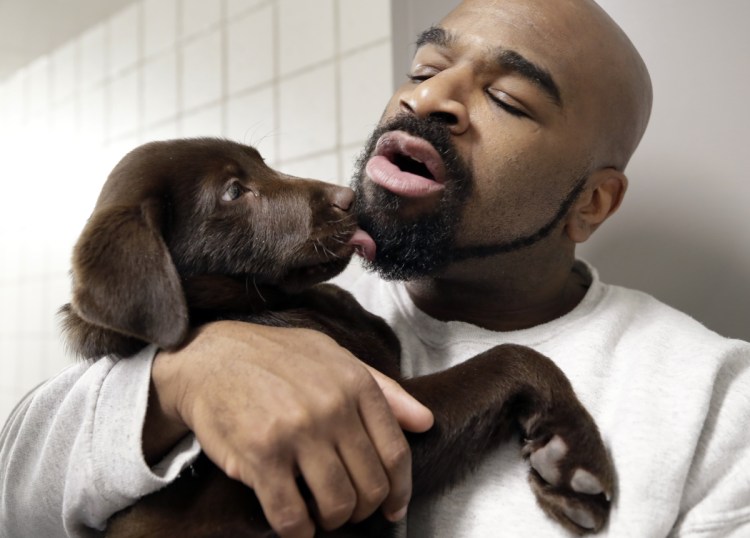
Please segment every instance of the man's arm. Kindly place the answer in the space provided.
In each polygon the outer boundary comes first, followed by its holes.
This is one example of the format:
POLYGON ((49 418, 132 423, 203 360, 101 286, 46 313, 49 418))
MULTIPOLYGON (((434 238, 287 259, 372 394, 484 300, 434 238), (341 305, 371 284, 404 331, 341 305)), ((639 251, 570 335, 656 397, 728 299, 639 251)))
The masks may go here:
POLYGON ((423 431, 431 426, 433 416, 391 380, 368 368, 324 334, 304 329, 283 329, 220 321, 198 329, 189 343, 177 353, 160 353, 154 363, 149 408, 144 428, 143 445, 147 461, 156 461, 190 430, 194 432, 207 455, 230 476, 255 489, 270 523, 282 537, 312 536, 315 527, 295 483, 296 473, 302 473, 314 496, 322 526, 333 529, 350 520, 363 520, 382 504, 385 515, 393 520, 403 517, 411 492, 410 452, 398 422, 408 430, 423 431))
POLYGON ((190 431, 194 429, 208 454, 228 472, 262 491, 270 512, 285 536, 306 536, 312 526, 304 505, 293 506, 298 493, 289 485, 297 468, 301 470, 321 505, 328 506, 328 525, 336 523, 348 514, 361 519, 385 500, 384 509, 395 517, 408 500, 410 490, 409 457, 392 413, 405 428, 417 431, 431 426, 432 415, 408 396, 396 383, 376 373, 377 384, 361 363, 322 334, 291 329, 276 329, 221 321, 198 330, 189 345, 177 353, 156 355, 152 347, 124 360, 105 359, 74 365, 32 392, 19 405, 0 434, 0 527, 11 536, 86 536, 104 527, 109 516, 174 480, 182 469, 196 458, 201 447, 190 431), (323 470, 338 469, 343 481, 328 481, 323 470), (269 502, 280 494, 282 503, 269 502))
POLYGON ((96 529, 101 530, 110 516, 139 498, 171 482, 199 453, 199 446, 192 436, 185 437, 177 448, 155 467, 149 467, 142 456, 140 435, 146 410, 153 348, 148 348, 126 360, 101 359, 95 362, 77 363, 37 388, 20 403, 3 428, 0 441, 0 527, 7 536, 88 536, 96 529))

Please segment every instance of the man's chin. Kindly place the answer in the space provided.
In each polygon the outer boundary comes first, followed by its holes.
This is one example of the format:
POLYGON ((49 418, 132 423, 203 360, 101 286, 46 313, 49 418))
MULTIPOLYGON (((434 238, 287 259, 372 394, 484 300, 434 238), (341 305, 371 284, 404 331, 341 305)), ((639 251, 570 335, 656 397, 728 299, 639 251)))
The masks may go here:
POLYGON ((362 264, 365 270, 378 274, 382 279, 390 281, 408 281, 427 278, 436 274, 443 266, 430 263, 429 261, 419 260, 408 261, 398 260, 376 260, 370 261, 366 261, 362 264))
POLYGON ((372 236, 377 246, 377 253, 375 259, 364 264, 367 269, 376 272, 386 280, 409 280, 431 276, 443 268, 450 262, 453 243, 449 228, 437 219, 422 219, 412 222, 405 222, 397 216, 387 215, 378 210, 375 214, 359 214, 359 226, 372 236))

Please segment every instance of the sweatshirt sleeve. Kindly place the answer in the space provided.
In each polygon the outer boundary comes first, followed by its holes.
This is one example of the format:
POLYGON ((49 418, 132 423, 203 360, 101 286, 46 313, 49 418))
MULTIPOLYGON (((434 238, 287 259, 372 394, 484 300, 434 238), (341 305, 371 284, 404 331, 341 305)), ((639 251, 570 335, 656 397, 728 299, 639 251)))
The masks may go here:
POLYGON ((157 466, 148 467, 142 453, 142 430, 147 406, 151 367, 155 352, 154 347, 148 347, 133 357, 121 360, 109 358, 74 365, 32 391, 17 405, 0 434, 0 528, 10 536, 95 536, 104 528, 109 517, 138 499, 168 484, 197 457, 200 447, 193 435, 186 436, 157 466))

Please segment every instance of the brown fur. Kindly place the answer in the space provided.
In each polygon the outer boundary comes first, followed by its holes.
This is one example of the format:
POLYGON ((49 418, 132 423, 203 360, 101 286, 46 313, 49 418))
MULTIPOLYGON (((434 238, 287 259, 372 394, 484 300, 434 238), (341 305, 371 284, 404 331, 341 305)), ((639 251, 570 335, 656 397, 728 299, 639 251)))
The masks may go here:
MULTIPOLYGON (((348 293, 323 281, 342 271, 354 250, 347 242, 357 226, 349 211, 353 194, 349 189, 283 175, 266 166, 256 149, 221 139, 192 139, 150 143, 134 150, 117 165, 104 186, 95 209, 75 248, 73 262, 73 299, 62 311, 69 346, 79 355, 94 358, 112 354, 127 357, 150 342, 164 349, 175 349, 185 341, 190 327, 215 319, 233 319, 278 326, 309 327, 327 333, 362 360, 399 380, 399 342, 384 321, 366 312, 348 293), (234 182, 243 195, 234 201, 222 200, 234 182)), ((586 531, 565 516, 565 506, 584 506, 594 516, 598 530, 605 523, 610 505, 605 495, 582 495, 569 486, 573 471, 582 467, 599 478, 607 493, 612 492, 613 471, 595 424, 575 396, 565 376, 548 358, 522 346, 502 345, 446 371, 415 379, 400 379, 404 387, 433 411, 436 425, 424 434, 408 435, 412 449, 414 496, 436 494, 463 478, 487 452, 520 431, 526 456, 544 447, 556 435, 564 439, 570 450, 557 466, 562 478, 558 485, 547 484, 533 468, 529 479, 542 509, 575 533, 586 531)), ((260 537, 273 535, 251 490, 228 478, 204 457, 174 483, 111 519, 108 536, 260 537)), ((362 523, 317 536, 388 536, 391 527, 378 513, 362 523)))

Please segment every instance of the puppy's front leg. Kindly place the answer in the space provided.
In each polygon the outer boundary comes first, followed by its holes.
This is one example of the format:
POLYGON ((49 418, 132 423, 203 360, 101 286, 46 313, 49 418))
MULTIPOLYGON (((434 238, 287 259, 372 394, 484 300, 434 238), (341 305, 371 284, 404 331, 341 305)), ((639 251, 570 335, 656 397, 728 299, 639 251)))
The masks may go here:
POLYGON ((434 493, 452 485, 478 464, 484 454, 519 431, 524 439, 523 453, 531 463, 530 482, 540 505, 549 516, 576 533, 597 532, 606 523, 614 483, 614 473, 611 462, 593 419, 578 400, 564 373, 548 358, 526 347, 502 344, 444 372, 403 381, 404 387, 433 411, 436 425, 424 434, 409 435, 413 453, 414 495, 434 493))

